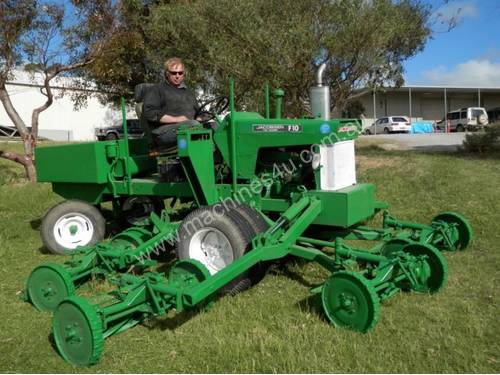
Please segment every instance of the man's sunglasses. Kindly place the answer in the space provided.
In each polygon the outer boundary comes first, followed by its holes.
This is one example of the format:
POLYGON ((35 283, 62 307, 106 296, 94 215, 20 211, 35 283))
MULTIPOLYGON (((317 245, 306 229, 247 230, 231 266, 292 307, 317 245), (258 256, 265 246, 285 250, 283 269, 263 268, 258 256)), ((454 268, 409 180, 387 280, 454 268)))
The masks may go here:
POLYGON ((184 71, 169 71, 169 74, 174 75, 183 75, 184 73, 184 71))

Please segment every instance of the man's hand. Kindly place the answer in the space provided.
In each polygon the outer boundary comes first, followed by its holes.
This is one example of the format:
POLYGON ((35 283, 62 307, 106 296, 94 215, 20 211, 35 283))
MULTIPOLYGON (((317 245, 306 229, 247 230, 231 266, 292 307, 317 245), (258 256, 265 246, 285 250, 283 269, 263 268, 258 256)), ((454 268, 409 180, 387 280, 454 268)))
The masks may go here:
POLYGON ((163 115, 160 119, 160 123, 167 124, 173 123, 177 123, 189 120, 186 116, 179 116, 163 115))

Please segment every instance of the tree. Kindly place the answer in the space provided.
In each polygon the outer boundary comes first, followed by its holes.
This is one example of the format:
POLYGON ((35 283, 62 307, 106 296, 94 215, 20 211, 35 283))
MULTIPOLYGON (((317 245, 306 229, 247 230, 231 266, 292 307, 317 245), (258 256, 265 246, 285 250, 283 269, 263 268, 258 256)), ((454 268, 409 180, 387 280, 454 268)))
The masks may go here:
POLYGON ((251 108, 262 107, 261 91, 264 84, 283 87, 286 92, 285 115, 296 116, 306 114, 308 87, 312 85, 317 64, 327 62, 326 82, 331 86, 334 109, 341 111, 356 89, 384 85, 399 86, 403 81, 403 62, 420 51, 431 34, 432 10, 425 0, 335 0, 308 0, 294 1, 272 0, 251 0, 145 1, 129 0, 124 2, 127 9, 127 31, 130 36, 125 42, 116 39, 112 42, 126 47, 134 40, 135 49, 125 47, 115 56, 105 55, 87 72, 103 89, 129 91, 141 80, 156 80, 163 61, 170 56, 180 56, 185 60, 189 73, 188 80, 194 85, 216 95, 227 94, 227 80, 230 75, 236 79, 239 103, 251 108))
POLYGON ((103 47, 113 34, 116 27, 116 15, 112 0, 73 0, 70 6, 56 2, 29 0, 4 0, 0 5, 0 20, 3 30, 0 36, 0 100, 7 114, 20 133, 24 146, 24 155, 0 150, 0 156, 23 165, 29 181, 36 181, 36 171, 34 165, 34 149, 37 144, 39 115, 53 104, 54 98, 50 82, 58 76, 63 76, 89 65, 104 52, 103 47), (15 71, 21 69, 23 64, 27 72, 43 80, 41 92, 45 97, 45 102, 39 107, 33 109, 30 129, 13 106, 6 86, 9 80, 13 78, 15 71))

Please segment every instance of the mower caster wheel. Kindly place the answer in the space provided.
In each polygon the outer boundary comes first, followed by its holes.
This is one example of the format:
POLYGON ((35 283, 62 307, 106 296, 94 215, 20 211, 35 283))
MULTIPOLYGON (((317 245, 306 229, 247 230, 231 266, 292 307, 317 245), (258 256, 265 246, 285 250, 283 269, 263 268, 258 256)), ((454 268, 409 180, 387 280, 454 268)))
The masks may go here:
POLYGON ((446 260, 440 251, 431 245, 416 243, 405 246, 402 251, 416 257, 423 258, 423 260, 415 267, 413 267, 411 272, 414 279, 414 285, 405 280, 405 284, 408 283, 408 287, 402 287, 405 289, 410 289, 416 292, 423 293, 436 293, 444 286, 447 280, 448 272, 448 268, 446 260))
POLYGON ((371 330, 375 325, 378 319, 380 307, 379 297, 370 282, 361 275, 353 272, 343 271, 333 273, 323 286, 321 297, 323 309, 330 322, 337 326, 365 333, 371 330))
POLYGON ((72 296, 62 301, 55 310, 52 325, 52 331, 57 349, 63 358, 69 363, 80 366, 89 366, 95 364, 99 359, 103 349, 104 341, 102 322, 95 308, 86 300, 80 297, 72 296))
POLYGON ((75 287, 71 277, 67 270, 61 265, 53 263, 46 263, 35 268, 31 273, 28 279, 26 290, 29 301, 39 310, 43 311, 47 310, 51 311, 55 310, 59 303, 66 298, 74 293, 75 287))
POLYGON ((465 250, 470 243, 473 237, 473 232, 472 227, 468 221, 460 214, 453 212, 442 212, 432 219, 432 223, 436 223, 443 222, 451 227, 446 231, 452 247, 444 240, 434 245, 440 250, 455 251, 465 250))
POLYGON ((103 239, 105 234, 105 220, 101 212, 94 206, 86 202, 78 200, 67 200, 53 207, 47 212, 42 221, 41 230, 41 234, 42 242, 49 251, 56 254, 66 254, 74 250, 79 246, 92 246, 103 239))

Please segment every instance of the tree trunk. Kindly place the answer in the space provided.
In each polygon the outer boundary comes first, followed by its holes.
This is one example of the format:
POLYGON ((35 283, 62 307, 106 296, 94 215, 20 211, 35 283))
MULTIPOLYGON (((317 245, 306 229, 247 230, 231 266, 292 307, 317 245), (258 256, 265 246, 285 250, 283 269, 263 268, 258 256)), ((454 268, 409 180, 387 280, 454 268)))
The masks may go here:
POLYGON ((30 182, 37 182, 37 178, 35 166, 33 160, 31 159, 26 158, 26 164, 24 165, 26 173, 27 176, 30 182))
POLYGON ((23 137, 24 153, 25 154, 23 158, 24 159, 23 166, 25 167, 26 175, 30 182, 36 182, 37 180, 36 171, 34 163, 34 149, 36 145, 36 139, 34 135, 30 133, 25 137, 23 137))

